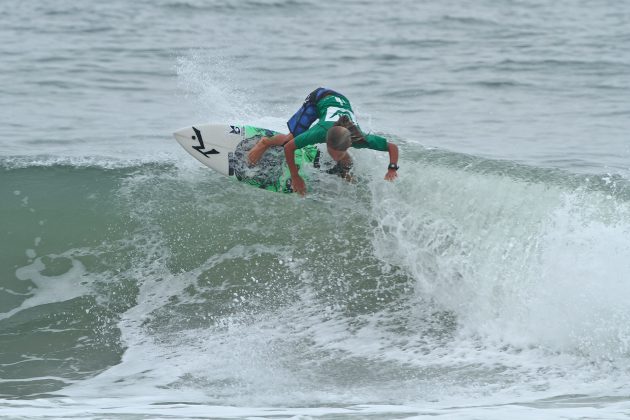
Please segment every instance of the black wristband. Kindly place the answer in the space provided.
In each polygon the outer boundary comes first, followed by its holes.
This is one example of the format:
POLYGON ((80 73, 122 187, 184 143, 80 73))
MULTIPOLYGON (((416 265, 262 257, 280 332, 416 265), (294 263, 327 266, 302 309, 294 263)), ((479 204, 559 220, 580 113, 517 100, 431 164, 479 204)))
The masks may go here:
POLYGON ((399 168, 399 166, 398 165, 394 163, 390 163, 388 166, 388 170, 396 170, 396 172, 399 168))

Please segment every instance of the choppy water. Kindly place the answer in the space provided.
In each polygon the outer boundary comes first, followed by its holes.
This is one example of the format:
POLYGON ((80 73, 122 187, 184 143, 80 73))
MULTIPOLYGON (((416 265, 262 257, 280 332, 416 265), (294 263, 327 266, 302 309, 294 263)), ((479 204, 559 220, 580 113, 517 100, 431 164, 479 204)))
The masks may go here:
POLYGON ((630 412, 630 163, 630 6, 606 1, 394 2, 351 1, 336 5, 305 1, 111 1, 106 4, 7 0, 0 5, 0 416, 11 418, 367 417, 524 418, 626 418, 630 412), (382 181, 388 157, 372 151, 355 151, 357 186, 321 174, 307 199, 255 190, 214 174, 189 157, 170 136, 173 130, 197 122, 240 122, 282 129, 285 120, 311 89, 323 84, 351 97, 363 128, 383 134, 401 146, 400 178, 393 184, 382 181))

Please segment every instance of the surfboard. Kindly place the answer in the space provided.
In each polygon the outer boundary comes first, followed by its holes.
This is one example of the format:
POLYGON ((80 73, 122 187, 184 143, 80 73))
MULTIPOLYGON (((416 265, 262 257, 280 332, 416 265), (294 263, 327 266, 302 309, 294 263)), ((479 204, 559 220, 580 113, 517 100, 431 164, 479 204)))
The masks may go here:
MULTIPOLYGON (((270 191, 286 193, 292 193, 290 172, 285 160, 283 147, 279 146, 270 147, 256 165, 250 166, 247 161, 247 152, 263 137, 269 137, 278 133, 272 130, 245 125, 219 124, 203 124, 183 128, 173 133, 176 140, 190 155, 209 168, 227 177, 232 177, 241 182, 252 186, 270 191)), ((309 165, 318 167, 319 151, 316 146, 308 146, 295 151, 295 156, 300 175, 308 185, 308 174, 304 167, 309 165)))

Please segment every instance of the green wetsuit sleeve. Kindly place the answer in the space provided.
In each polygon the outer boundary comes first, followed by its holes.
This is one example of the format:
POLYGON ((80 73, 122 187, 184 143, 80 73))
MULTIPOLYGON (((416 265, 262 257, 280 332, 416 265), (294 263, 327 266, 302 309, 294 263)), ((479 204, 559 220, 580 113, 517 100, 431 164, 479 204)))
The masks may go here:
POLYGON ((294 138, 294 142, 297 149, 303 148, 308 145, 312 145, 326 142, 326 136, 327 130, 318 123, 310 128, 306 131, 294 138))
POLYGON ((373 134, 369 134, 364 136, 366 140, 365 142, 360 142, 352 144, 354 148, 368 148, 373 150, 384 151, 388 151, 388 145, 387 140, 383 137, 373 134))

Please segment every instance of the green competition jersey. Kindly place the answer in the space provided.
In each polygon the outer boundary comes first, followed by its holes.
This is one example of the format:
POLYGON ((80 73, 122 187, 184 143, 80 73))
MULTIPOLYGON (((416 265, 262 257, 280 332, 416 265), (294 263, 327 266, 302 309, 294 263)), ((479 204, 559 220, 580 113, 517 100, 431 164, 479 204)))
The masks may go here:
MULTIPOLYGON (((317 103, 318 121, 305 132, 297 136, 294 140, 296 148, 300 149, 308 145, 314 145, 320 143, 325 143, 327 132, 342 115, 346 115, 360 129, 357 123, 350 103, 347 98, 340 95, 330 95, 323 98, 317 103)), ((366 142, 361 142, 353 143, 351 147, 358 148, 367 148, 382 151, 388 151, 388 146, 385 138, 372 134, 364 135, 366 142)))

